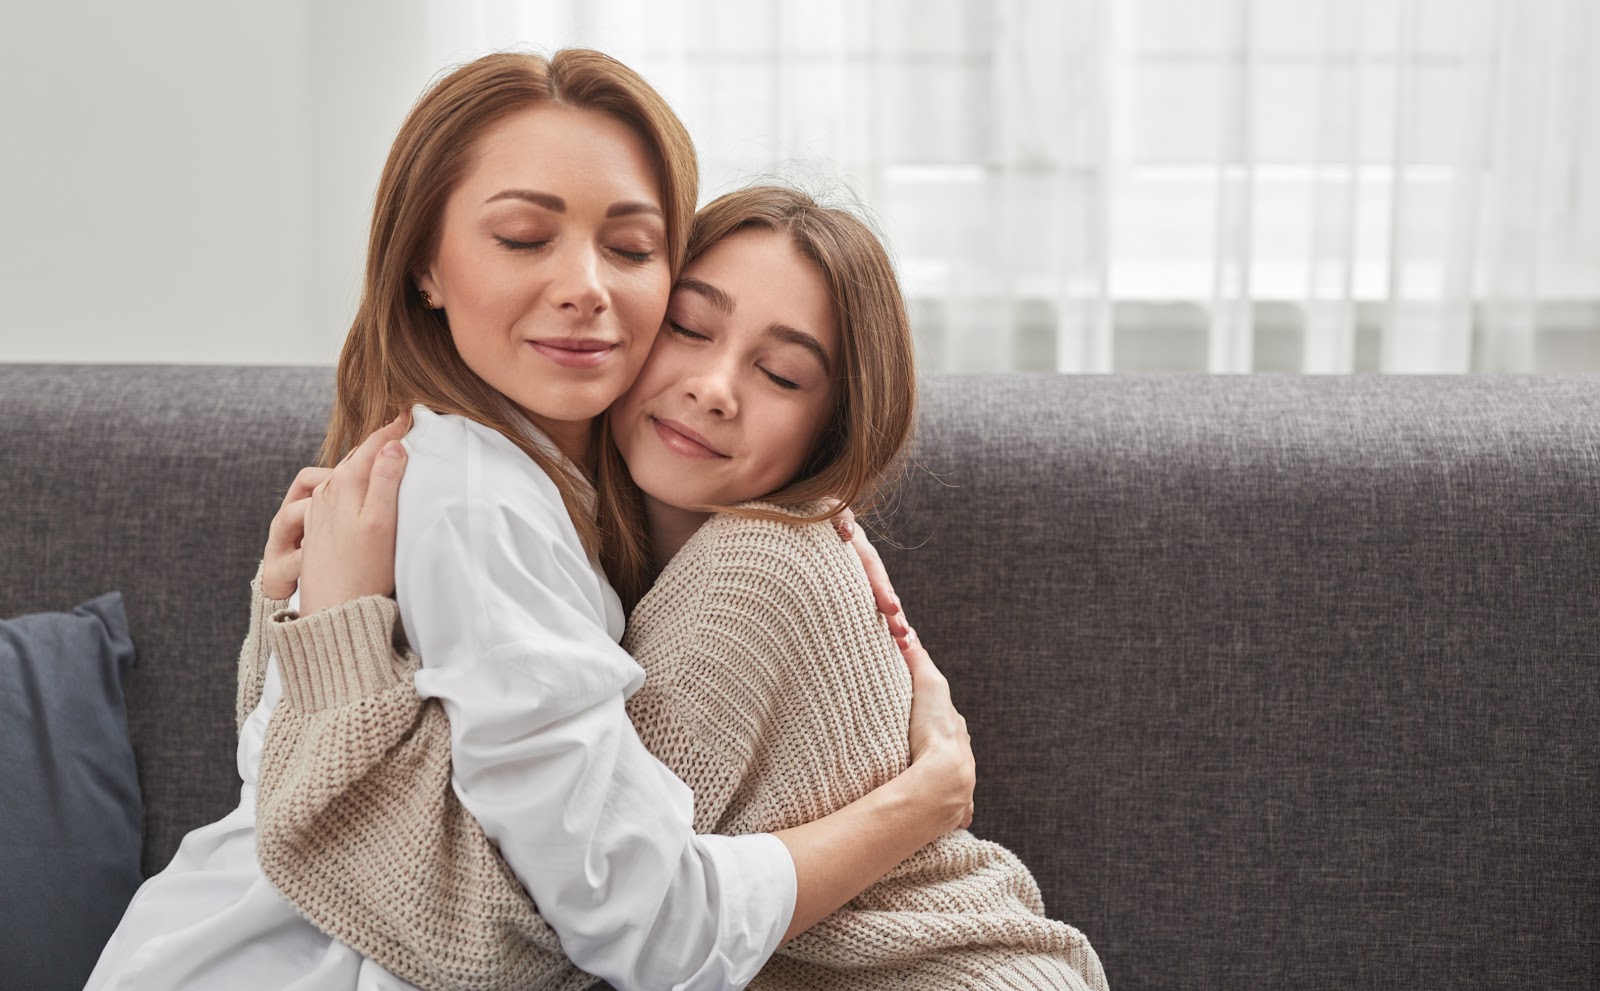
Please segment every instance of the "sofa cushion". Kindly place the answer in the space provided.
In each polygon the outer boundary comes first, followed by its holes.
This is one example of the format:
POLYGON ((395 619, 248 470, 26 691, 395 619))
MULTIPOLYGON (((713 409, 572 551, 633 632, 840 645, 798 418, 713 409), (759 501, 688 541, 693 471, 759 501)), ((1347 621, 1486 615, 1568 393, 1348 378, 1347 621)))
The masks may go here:
POLYGON ((0 876, 6 879, 0 903, 0 969, 10 986, 42 990, 83 987, 102 947, 140 883, 141 801, 124 704, 124 681, 135 658, 120 593, 108 593, 79 606, 70 613, 40 613, 0 622, 0 751, 8 758, 0 764, 0 876))

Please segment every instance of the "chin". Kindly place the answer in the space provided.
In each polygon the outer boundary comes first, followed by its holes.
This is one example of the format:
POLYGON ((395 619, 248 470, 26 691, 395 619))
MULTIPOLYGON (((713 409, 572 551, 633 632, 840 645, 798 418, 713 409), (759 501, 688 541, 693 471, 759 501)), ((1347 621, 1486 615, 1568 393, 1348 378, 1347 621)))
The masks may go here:
POLYGON ((620 393, 622 389, 613 389, 602 383, 554 384, 539 389, 528 397, 529 402, 520 404, 526 409, 544 418, 560 421, 576 421, 593 419, 603 414, 620 393))
MULTIPOLYGON (((671 465, 644 465, 637 470, 629 463, 629 470, 634 482, 646 496, 665 506, 678 509, 690 510, 709 504, 715 504, 715 498, 697 490, 693 479, 686 477, 686 473, 671 465)), ((628 461, 625 453, 624 462, 628 461)))

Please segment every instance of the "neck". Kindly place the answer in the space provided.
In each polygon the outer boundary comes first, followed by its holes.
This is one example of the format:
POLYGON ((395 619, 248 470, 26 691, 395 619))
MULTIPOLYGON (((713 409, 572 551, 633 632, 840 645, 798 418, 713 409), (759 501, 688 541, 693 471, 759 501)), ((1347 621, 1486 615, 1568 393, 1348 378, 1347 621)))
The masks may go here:
POLYGON ((592 441, 597 425, 597 418, 572 421, 556 420, 529 413, 529 418, 538 429, 545 434, 563 455, 586 472, 592 475, 596 468, 592 441))
POLYGON ((653 564, 657 572, 662 571, 687 541, 711 515, 707 512, 685 509, 669 505, 645 493, 644 498, 646 514, 650 529, 653 564))

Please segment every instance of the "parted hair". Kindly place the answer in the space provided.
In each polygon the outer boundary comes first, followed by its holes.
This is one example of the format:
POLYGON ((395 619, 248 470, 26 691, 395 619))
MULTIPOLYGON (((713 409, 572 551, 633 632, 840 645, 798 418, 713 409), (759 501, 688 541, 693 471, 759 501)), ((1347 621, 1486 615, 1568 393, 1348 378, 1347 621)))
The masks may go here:
MULTIPOLYGON (((821 205, 808 194, 786 186, 755 185, 720 197, 698 211, 690 233, 686 266, 728 236, 744 230, 770 230, 787 237, 794 248, 817 266, 828 287, 842 351, 833 380, 834 404, 818 444, 793 480, 761 500, 787 508, 829 499, 838 504, 800 516, 747 506, 713 507, 719 511, 798 524, 825 521, 848 507, 861 513, 875 506, 898 476, 915 425, 917 385, 909 317, 893 264, 881 240, 859 217, 847 210, 821 205)), ((623 509, 619 526, 637 528, 621 545, 641 556, 607 571, 625 602, 634 604, 649 586, 649 539, 643 523, 642 498, 623 470, 620 454, 609 444, 600 453, 614 488, 608 502, 623 509)))
POLYGON ((526 416, 467 367, 453 344, 445 313, 423 307, 413 274, 426 266, 438 249, 445 205, 452 192, 476 162, 482 135, 508 117, 541 105, 556 104, 605 112, 634 128, 648 147, 656 170, 667 236, 666 249, 674 276, 682 267, 698 192, 698 170, 692 139, 663 98, 634 71, 599 51, 568 48, 549 56, 506 52, 487 55, 454 69, 431 87, 409 112, 391 148, 376 191, 361 301, 339 359, 335 403, 319 460, 330 467, 390 418, 418 403, 441 413, 461 415, 498 431, 514 442, 552 478, 585 545, 597 551, 620 535, 603 535, 604 521, 617 515, 605 502, 610 485, 598 484, 601 523, 596 524, 583 496, 590 483, 529 439, 526 416))

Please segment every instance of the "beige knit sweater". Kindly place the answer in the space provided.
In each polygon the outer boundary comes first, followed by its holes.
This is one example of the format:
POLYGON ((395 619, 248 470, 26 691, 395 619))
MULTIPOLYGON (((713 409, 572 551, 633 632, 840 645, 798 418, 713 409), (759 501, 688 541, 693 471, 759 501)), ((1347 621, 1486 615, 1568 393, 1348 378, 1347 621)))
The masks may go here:
MULTIPOLYGON (((396 617, 392 601, 370 597, 305 619, 265 623, 279 657, 286 690, 267 732, 258 797, 258 850, 266 875, 313 923, 425 989, 583 987, 592 980, 566 962, 553 935, 450 788, 448 724, 438 703, 420 701, 410 685, 415 656, 391 645, 396 617)), ((719 514, 685 545, 632 615, 625 644, 649 675, 627 706, 645 744, 694 790, 697 831, 730 834, 772 831, 812 821, 854 800, 898 774, 908 763, 909 676, 876 608, 854 554, 825 523, 806 527, 719 514)), ((1045 918, 1036 881, 1009 850, 957 830, 922 849, 838 912, 782 947, 751 985, 752 989, 1105 989, 1105 978, 1094 950, 1075 928, 1045 918)), ((245 709, 263 651, 248 642, 241 660, 241 710, 245 709)))

